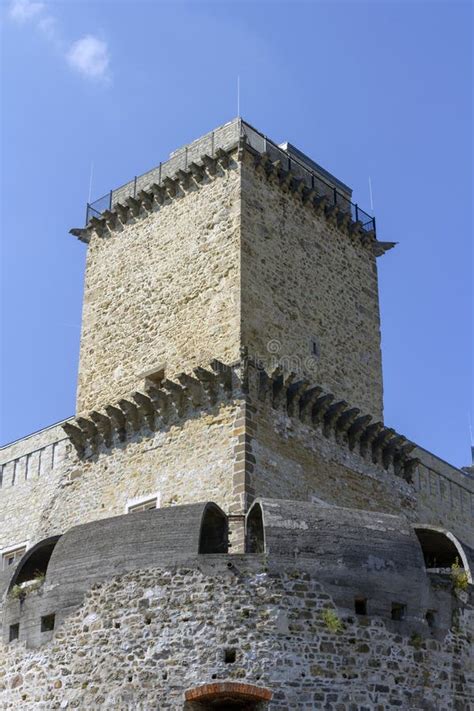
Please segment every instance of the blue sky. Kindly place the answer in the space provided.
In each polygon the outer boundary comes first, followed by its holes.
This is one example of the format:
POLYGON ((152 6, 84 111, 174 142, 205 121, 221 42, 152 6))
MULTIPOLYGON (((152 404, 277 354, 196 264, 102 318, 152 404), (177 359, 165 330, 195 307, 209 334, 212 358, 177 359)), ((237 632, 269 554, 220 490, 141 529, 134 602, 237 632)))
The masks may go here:
POLYGON ((2 55, 2 297, 2 442, 7 442, 73 414, 79 343, 85 247, 68 234, 69 228, 83 224, 93 162, 92 199, 166 159, 170 151, 237 115, 236 84, 240 74, 242 116, 276 141, 289 140, 353 188, 355 201, 369 209, 368 175, 371 179, 379 240, 400 242, 397 248, 379 260, 386 423, 457 466, 469 464, 469 411, 472 418, 472 132, 472 5, 468 2, 191 2, 106 1, 98 2, 46 2, 19 0, 1 3, 2 55))

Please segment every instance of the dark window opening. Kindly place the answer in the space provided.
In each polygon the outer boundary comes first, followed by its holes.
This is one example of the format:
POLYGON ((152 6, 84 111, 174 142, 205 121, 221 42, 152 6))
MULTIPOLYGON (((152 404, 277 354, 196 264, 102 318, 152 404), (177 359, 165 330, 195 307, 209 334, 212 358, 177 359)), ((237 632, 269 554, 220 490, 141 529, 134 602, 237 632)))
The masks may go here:
POLYGON ((426 613, 425 618, 427 623, 430 628, 434 628, 436 625, 436 614, 434 610, 428 610, 426 613))
POLYGON ((201 525, 199 548, 199 554, 224 554, 228 552, 228 527, 227 518, 223 512, 214 504, 208 504, 205 509, 201 525))
POLYGON ((235 663, 236 659, 236 650, 234 649, 225 649, 224 652, 224 662, 227 664, 231 664, 235 663))
POLYGON ((367 599, 365 598, 355 598, 354 602, 354 606, 355 612, 358 615, 367 615, 367 599))
POLYGON ((454 542, 445 534, 439 531, 426 528, 416 528, 415 531, 423 553, 426 568, 431 569, 436 568, 449 569, 453 564, 457 563, 464 568, 460 553, 454 542))
POLYGON ((406 606, 405 604, 393 602, 391 608, 391 616, 392 620, 399 621, 404 620, 406 613, 406 606))
POLYGON ((41 632, 53 631, 55 626, 55 614, 48 614, 50 615, 42 616, 41 619, 41 632))
POLYGON ((312 338, 310 342, 310 348, 311 354, 315 357, 319 357, 320 353, 319 345, 317 340, 316 338, 312 338))
POLYGON ((259 554, 264 553, 265 549, 264 542, 264 535, 263 518, 261 506, 257 502, 251 509, 247 517, 246 536, 246 552, 252 554, 259 554))
POLYGON ((22 583, 41 578, 45 576, 50 559, 60 536, 55 536, 44 540, 29 549, 22 558, 10 583, 10 590, 15 585, 21 585, 22 583))
POLYGON ((18 639, 19 639, 19 623, 16 623, 9 626, 9 642, 12 642, 18 639))

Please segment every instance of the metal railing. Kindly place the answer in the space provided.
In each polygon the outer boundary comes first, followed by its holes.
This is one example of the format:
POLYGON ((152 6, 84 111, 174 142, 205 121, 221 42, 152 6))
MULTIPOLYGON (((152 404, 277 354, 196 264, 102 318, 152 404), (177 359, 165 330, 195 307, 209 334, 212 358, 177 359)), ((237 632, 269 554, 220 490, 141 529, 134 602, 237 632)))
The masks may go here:
POLYGON ((168 161, 160 163, 156 167, 114 190, 91 203, 87 203, 86 225, 93 216, 98 217, 106 210, 111 210, 115 204, 123 202, 129 197, 136 197, 137 193, 154 183, 161 185, 164 178, 174 176, 178 170, 187 170, 190 163, 199 161, 204 152, 213 157, 218 148, 224 149, 232 147, 240 138, 244 138, 249 146, 259 153, 266 153, 272 161, 279 161, 283 170, 291 170, 294 175, 304 181, 307 187, 313 189, 319 197, 325 196, 329 206, 336 206, 343 212, 350 213, 352 220, 360 222, 362 230, 366 232, 376 232, 375 218, 363 210, 349 199, 347 195, 293 155, 282 148, 240 118, 221 127, 174 153, 168 161))

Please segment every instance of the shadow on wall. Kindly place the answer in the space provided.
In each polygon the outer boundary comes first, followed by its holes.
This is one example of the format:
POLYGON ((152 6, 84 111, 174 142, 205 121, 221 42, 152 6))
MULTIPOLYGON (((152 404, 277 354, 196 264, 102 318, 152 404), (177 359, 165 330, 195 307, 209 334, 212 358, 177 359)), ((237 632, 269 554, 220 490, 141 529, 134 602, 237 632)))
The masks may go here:
POLYGON ((58 535, 43 540, 35 545, 25 553, 19 562, 9 584, 8 591, 10 592, 14 586, 23 586, 31 582, 45 577, 50 559, 57 543, 62 536, 58 535))

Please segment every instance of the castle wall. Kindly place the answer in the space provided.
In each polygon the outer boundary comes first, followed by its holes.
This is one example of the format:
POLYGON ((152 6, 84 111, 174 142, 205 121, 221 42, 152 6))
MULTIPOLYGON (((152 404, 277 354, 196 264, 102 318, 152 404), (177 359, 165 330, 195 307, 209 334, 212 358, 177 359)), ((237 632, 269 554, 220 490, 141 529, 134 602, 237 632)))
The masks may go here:
POLYGON ((269 402, 261 402, 254 396, 255 412, 252 417, 252 437, 249 450, 255 461, 248 481, 252 495, 274 498, 310 500, 313 496, 335 505, 391 513, 402 513, 414 523, 428 524, 448 530, 470 547, 474 549, 474 481, 459 470, 421 448, 416 448, 412 456, 421 459, 410 484, 394 474, 392 468, 388 471, 359 455, 357 447, 352 452, 346 444, 336 442, 333 434, 325 438, 321 429, 308 426, 296 418, 288 416, 284 410, 273 408, 269 402))
POLYGON ((244 157, 242 168, 242 342, 249 347, 251 354, 270 366, 282 363, 287 369, 309 377, 330 392, 380 419, 382 415, 382 382, 377 274, 376 263, 371 246, 364 246, 359 239, 351 240, 347 234, 330 225, 325 217, 317 215, 311 207, 303 205, 300 197, 284 190, 261 171, 256 172, 251 157, 244 157), (319 356, 315 359, 311 353, 311 340, 314 336, 318 342, 319 356))
POLYGON ((236 557, 234 569, 217 563, 183 566, 176 569, 149 569, 117 577, 89 591, 83 605, 54 632, 53 638, 39 650, 27 650, 18 641, 0 648, 0 691, 4 709, 75 708, 145 711, 149 709, 186 709, 184 690, 207 683, 241 681, 270 689, 274 693, 267 709, 383 709, 390 711, 402 709, 448 711, 471 708, 474 680, 469 635, 474 619, 473 603, 460 606, 449 631, 440 635, 425 624, 422 631, 414 632, 410 624, 373 617, 361 617, 336 608, 318 578, 296 568, 285 572, 271 571, 236 557), (323 613, 331 611, 340 631, 335 630, 323 613), (225 650, 235 650, 235 662, 225 662, 225 650))
POLYGON ((205 411, 197 411, 193 416, 151 433, 143 430, 130 437, 125 444, 118 443, 110 449, 102 448, 97 455, 80 460, 67 440, 61 439, 56 445, 56 461, 54 469, 39 476, 16 480, 13 486, 4 480, 0 498, 0 520, 5 523, 0 530, 0 549, 26 541, 31 545, 51 535, 64 532, 74 525, 125 513, 127 501, 158 493, 160 506, 213 500, 227 511, 233 499, 232 472, 238 438, 234 425, 239 415, 239 409, 231 403, 205 411))
POLYGON ((228 170, 218 167, 218 176, 205 178, 199 185, 191 183, 188 189, 152 211, 132 219, 122 228, 116 228, 106 238, 93 234, 88 248, 77 402, 77 411, 82 412, 116 401, 121 396, 143 386, 143 372, 158 366, 166 366, 167 376, 207 364, 213 357, 230 363, 238 358, 240 329, 240 259, 239 255, 240 223, 240 182, 238 165, 234 162, 228 170))
POLYGON ((312 496, 334 505, 395 514, 403 510, 406 515, 416 507, 414 489, 406 482, 360 456, 356 451, 351 452, 347 446, 336 443, 333 435, 325 437, 320 429, 306 425, 294 417, 289 417, 284 410, 273 408, 269 402, 264 403, 254 399, 257 408, 253 418, 255 433, 251 443, 251 451, 255 461, 254 470, 251 476, 251 486, 257 496, 310 501, 312 496))

